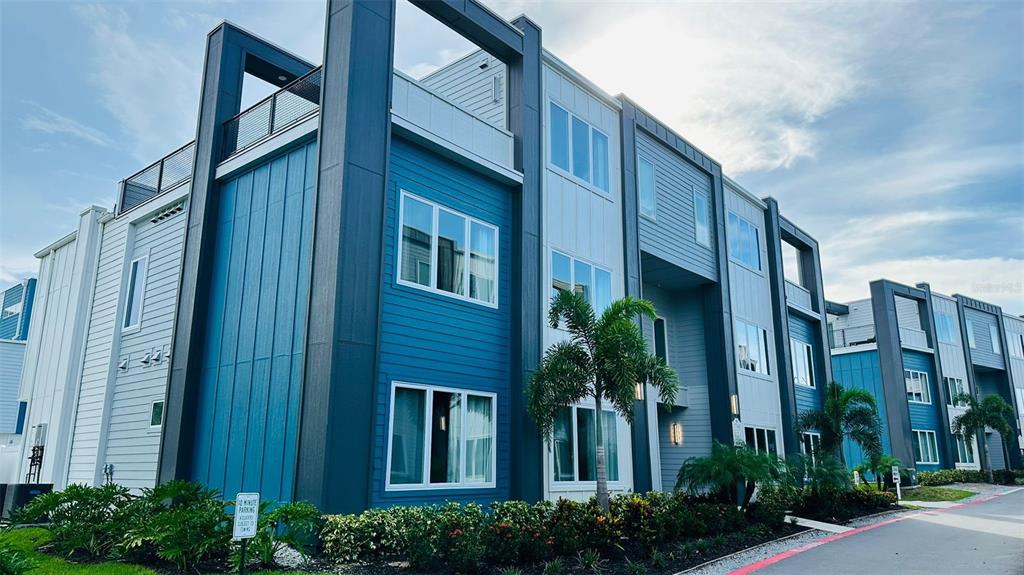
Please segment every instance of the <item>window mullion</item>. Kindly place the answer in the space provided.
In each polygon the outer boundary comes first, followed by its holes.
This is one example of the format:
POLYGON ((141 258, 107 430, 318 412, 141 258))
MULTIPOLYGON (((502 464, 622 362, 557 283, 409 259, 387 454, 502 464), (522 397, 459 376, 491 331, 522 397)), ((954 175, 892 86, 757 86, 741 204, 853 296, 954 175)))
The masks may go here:
POLYGON ((437 290, 437 279, 440 272, 438 268, 437 254, 439 242, 439 208, 436 204, 432 204, 432 222, 430 255, 431 267, 431 272, 430 285, 431 289, 437 290))
POLYGON ((430 479, 429 473, 430 467, 430 450, 432 439, 433 417, 433 389, 425 389, 425 410, 426 414, 425 421, 426 428, 424 436, 425 445, 424 446, 424 457, 423 474, 421 478, 423 485, 430 485, 430 479))
POLYGON ((464 219, 464 240, 465 252, 463 265, 464 269, 463 278, 463 294, 466 299, 471 299, 470 288, 470 279, 471 267, 470 263, 472 256, 471 235, 472 224, 475 220, 466 216, 464 219))
POLYGON ((571 418, 570 422, 573 432, 573 451, 574 455, 573 460, 573 472, 574 482, 579 482, 580 480, 578 470, 579 470, 578 427, 578 421, 577 406, 573 406, 571 410, 571 418))
POLYGON ((459 479, 458 483, 461 484, 465 483, 467 474, 466 475, 467 426, 467 418, 469 406, 468 403, 468 394, 464 392, 460 394, 461 396, 461 405, 462 407, 460 416, 461 420, 461 424, 459 429, 461 436, 459 440, 461 445, 460 454, 460 460, 459 464, 460 468, 459 479))

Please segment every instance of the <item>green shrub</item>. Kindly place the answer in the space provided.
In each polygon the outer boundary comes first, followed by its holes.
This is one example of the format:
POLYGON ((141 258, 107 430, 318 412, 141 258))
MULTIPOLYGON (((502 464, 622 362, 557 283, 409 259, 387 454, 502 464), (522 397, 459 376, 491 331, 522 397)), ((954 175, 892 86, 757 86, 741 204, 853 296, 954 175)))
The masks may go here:
POLYGON ((419 507, 393 507, 380 509, 370 509, 360 514, 325 516, 325 524, 321 532, 321 540, 324 556, 331 561, 340 563, 401 555, 407 553, 409 533, 413 523, 422 519, 429 511, 419 507))
POLYGON ((412 567, 421 569, 431 567, 446 566, 452 571, 459 573, 472 573, 479 569, 486 555, 483 536, 486 516, 482 507, 473 503, 462 505, 453 502, 446 505, 421 508, 425 516, 409 524, 408 558, 412 567))
POLYGON ((618 518, 612 514, 604 514, 594 497, 584 503, 563 499, 558 500, 555 504, 549 520, 549 536, 554 553, 567 556, 577 555, 581 551, 588 549, 604 552, 619 548, 621 541, 618 518))
POLYGON ((942 469, 935 471, 922 471, 917 474, 917 479, 919 484, 929 486, 935 486, 944 485, 952 483, 986 483, 988 480, 986 471, 961 469, 942 469))
POLYGON ((259 567, 266 568, 276 567, 275 555, 286 546, 297 551, 304 558, 308 557, 311 545, 318 531, 320 520, 320 513, 316 507, 306 502, 295 502, 280 504, 273 508, 271 502, 261 502, 258 523, 257 534, 249 543, 249 549, 252 553, 251 558, 259 567))
POLYGON ((491 504, 491 513, 486 523, 484 538, 489 560, 497 564, 532 563, 542 560, 550 556, 551 548, 547 527, 554 507, 552 503, 545 501, 533 505, 520 501, 506 501, 491 504))
POLYGON ((15 523, 22 524, 48 520, 54 549, 64 556, 81 555, 93 560, 106 557, 119 539, 128 508, 134 498, 127 489, 117 485, 107 485, 96 487, 73 484, 63 490, 39 495, 18 511, 13 519, 15 523))
POLYGON ((36 562, 24 551, 6 543, 0 541, 0 575, 23 575, 36 566, 36 562))

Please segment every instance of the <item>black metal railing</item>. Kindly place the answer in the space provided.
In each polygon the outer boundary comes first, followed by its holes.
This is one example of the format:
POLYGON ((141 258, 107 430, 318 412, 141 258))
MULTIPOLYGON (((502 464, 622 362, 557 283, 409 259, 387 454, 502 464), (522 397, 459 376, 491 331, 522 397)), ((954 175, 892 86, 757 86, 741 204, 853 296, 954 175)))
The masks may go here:
POLYGON ((225 122, 223 158, 226 159, 247 149, 272 135, 309 117, 318 111, 321 85, 321 68, 318 67, 287 85, 271 95, 225 122))
POLYGON ((193 141, 183 146, 151 165, 123 181, 117 208, 118 215, 132 209, 161 194, 180 185, 190 179, 192 175, 195 146, 193 141))

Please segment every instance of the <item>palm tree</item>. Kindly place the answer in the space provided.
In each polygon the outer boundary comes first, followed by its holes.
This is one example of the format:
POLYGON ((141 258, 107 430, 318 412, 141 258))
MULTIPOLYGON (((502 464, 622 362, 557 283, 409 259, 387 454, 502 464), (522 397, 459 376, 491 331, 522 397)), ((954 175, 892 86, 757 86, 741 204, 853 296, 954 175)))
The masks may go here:
POLYGON ((613 302, 598 319, 584 295, 569 291, 562 291, 553 298, 549 313, 549 322, 552 328, 564 327, 569 333, 569 339, 554 344, 547 350, 537 370, 532 376, 526 391, 528 411, 545 439, 551 439, 560 410, 590 398, 594 399, 597 417, 596 434, 596 466, 597 500, 606 513, 609 508, 603 426, 601 422, 602 406, 607 401, 617 413, 632 425, 636 386, 646 383, 657 389, 662 403, 673 404, 678 388, 676 373, 663 360, 652 355, 636 319, 641 316, 654 320, 655 308, 649 301, 627 297, 613 302))
POLYGON ((833 454, 845 463, 842 452, 843 439, 848 438, 859 444, 872 459, 881 455, 881 424, 875 399, 868 391, 860 389, 846 389, 835 381, 827 385, 824 405, 822 411, 805 411, 798 416, 797 425, 801 430, 817 430, 820 434, 820 447, 824 452, 833 454))
MULTIPOLYGON (((984 429, 988 427, 1000 434, 1003 451, 1005 469, 1010 469, 1008 442, 1013 432, 1012 420, 1015 416, 1013 408, 1002 397, 995 395, 988 395, 979 402, 975 396, 965 393, 957 395, 956 403, 968 404, 965 412, 955 417, 952 423, 952 430, 954 434, 962 434, 965 441, 969 444, 975 436, 980 435, 984 439, 984 429)), ((986 462, 990 483, 992 480, 992 472, 991 465, 986 462)))
POLYGON ((782 462, 774 456, 766 453, 760 453, 743 444, 731 445, 715 442, 712 447, 712 452, 709 456, 689 458, 681 467, 677 475, 675 490, 686 489, 693 494, 709 491, 720 500, 736 504, 743 508, 748 506, 758 484, 780 479, 782 475, 782 462))

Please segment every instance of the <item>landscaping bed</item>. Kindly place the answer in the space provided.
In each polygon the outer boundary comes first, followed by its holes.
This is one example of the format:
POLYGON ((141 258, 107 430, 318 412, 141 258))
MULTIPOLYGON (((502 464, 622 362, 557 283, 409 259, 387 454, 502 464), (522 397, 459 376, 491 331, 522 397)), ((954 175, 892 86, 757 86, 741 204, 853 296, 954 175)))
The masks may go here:
POLYGON ((954 488, 938 487, 922 485, 918 487, 904 490, 902 495, 905 500, 929 502, 935 502, 958 501, 977 494, 977 492, 954 488))

